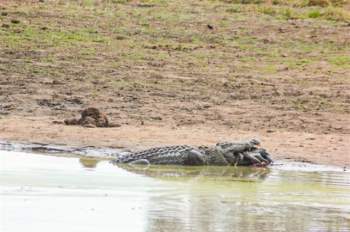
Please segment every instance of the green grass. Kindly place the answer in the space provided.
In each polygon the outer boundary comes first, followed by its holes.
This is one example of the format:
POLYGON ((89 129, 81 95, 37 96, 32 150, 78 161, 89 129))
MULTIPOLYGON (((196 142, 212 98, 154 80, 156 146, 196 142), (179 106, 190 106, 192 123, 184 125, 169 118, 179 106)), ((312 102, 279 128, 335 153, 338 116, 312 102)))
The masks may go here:
POLYGON ((321 17, 321 12, 318 10, 310 10, 312 11, 308 12, 308 17, 311 18, 317 18, 321 17))
POLYGON ((37 27, 29 26, 24 26, 22 27, 18 27, 11 30, 4 30, 0 31, 3 42, 10 48, 19 48, 25 46, 31 46, 31 48, 41 48, 57 46, 73 46, 79 43, 81 44, 96 43, 108 43, 108 38, 99 35, 93 31, 85 29, 73 31, 66 31, 54 29, 47 29, 43 30, 37 27))
POLYGON ((340 56, 330 57, 329 60, 330 63, 339 67, 346 68, 350 68, 350 55, 348 56, 340 56))
POLYGON ((235 4, 226 11, 233 14, 242 13, 258 13, 268 15, 279 19, 283 19, 287 20, 292 19, 304 19, 311 18, 315 19, 319 18, 320 19, 341 22, 350 22, 350 12, 339 5, 341 4, 331 4, 331 3, 326 6, 320 6, 316 4, 310 6, 306 3, 300 3, 294 6, 292 2, 289 3, 271 2, 274 4, 251 4, 245 5, 239 4, 235 4))

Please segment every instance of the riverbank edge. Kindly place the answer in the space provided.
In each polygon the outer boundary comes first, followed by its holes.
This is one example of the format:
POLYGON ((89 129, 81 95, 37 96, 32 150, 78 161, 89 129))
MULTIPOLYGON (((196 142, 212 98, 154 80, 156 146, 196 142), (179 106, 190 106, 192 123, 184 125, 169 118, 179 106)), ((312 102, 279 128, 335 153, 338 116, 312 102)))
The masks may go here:
POLYGON ((272 155, 273 159, 286 159, 301 162, 305 162, 317 164, 332 165, 349 168, 350 166, 350 135, 344 134, 315 134, 285 131, 276 132, 270 133, 258 131, 244 131, 232 130, 228 131, 227 128, 202 126, 198 127, 187 126, 176 128, 164 125, 152 125, 142 126, 124 125, 118 128, 86 128, 78 126, 68 126, 52 123, 53 118, 48 117, 44 118, 13 117, 9 118, 0 119, 0 140, 15 142, 33 143, 59 145, 78 147, 89 147, 119 149, 135 151, 159 146, 184 144, 196 146, 203 145, 212 145, 218 142, 243 140, 251 138, 257 138, 262 141, 262 146, 268 150, 272 155))

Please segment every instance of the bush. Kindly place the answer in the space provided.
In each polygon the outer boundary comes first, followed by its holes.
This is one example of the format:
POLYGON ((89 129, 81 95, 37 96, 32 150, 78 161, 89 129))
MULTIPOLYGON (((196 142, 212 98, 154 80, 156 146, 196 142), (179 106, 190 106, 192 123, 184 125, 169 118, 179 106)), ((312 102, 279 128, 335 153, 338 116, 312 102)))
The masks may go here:
POLYGON ((314 11, 310 11, 308 14, 308 17, 311 18, 317 18, 321 17, 321 12, 318 10, 312 10, 314 11))

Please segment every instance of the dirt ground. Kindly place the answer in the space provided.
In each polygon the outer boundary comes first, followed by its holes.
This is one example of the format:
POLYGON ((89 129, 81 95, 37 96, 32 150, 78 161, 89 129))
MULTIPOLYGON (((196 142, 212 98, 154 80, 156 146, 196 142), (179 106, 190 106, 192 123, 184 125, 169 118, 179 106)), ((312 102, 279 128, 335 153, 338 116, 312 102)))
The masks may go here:
POLYGON ((66 144, 125 147, 133 149, 170 144, 211 144, 216 142, 255 137, 260 138, 264 146, 277 158, 289 158, 317 163, 350 166, 350 39, 348 15, 348 5, 342 8, 304 7, 291 5, 251 4, 234 4, 229 1, 79 1, 0 1, 0 139, 66 144), (114 128, 86 128, 53 123, 78 115, 80 111, 89 106, 95 106, 105 112, 111 121, 122 126, 114 128))

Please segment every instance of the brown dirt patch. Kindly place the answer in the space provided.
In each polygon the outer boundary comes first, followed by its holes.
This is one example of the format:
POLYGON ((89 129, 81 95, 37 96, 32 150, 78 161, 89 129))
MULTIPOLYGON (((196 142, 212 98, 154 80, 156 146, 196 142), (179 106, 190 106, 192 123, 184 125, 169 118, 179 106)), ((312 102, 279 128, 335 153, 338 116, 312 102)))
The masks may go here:
MULTIPOLYGON (((84 109, 81 113, 80 118, 74 118, 66 119, 62 122, 67 125, 79 125, 85 127, 91 127, 89 128, 96 127, 114 127, 121 126, 116 124, 110 123, 106 115, 103 113, 98 109, 93 107, 91 107, 84 109)), ((54 123, 58 123, 59 125, 59 121, 54 121, 54 123)))

